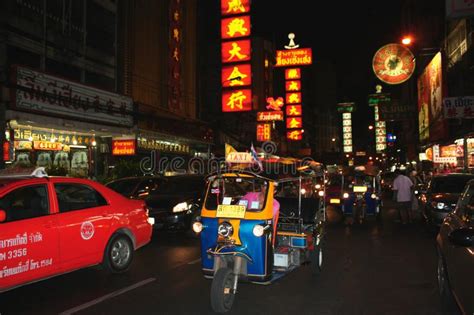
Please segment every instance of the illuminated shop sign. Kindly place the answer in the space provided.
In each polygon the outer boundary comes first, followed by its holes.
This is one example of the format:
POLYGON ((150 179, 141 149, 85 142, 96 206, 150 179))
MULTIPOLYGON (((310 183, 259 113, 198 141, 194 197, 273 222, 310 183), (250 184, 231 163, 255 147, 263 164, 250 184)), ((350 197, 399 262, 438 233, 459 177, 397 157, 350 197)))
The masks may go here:
POLYGON ((349 111, 348 113, 343 113, 342 115, 343 131, 343 149, 344 153, 352 153, 353 151, 352 136, 352 115, 349 111))
POLYGON ((14 128, 14 140, 29 141, 42 141, 57 142, 68 145, 91 145, 92 141, 92 136, 67 133, 63 131, 45 131, 26 128, 14 128))
POLYGON ((283 111, 266 111, 264 112, 257 112, 257 121, 261 122, 272 121, 282 121, 284 120, 284 116, 283 111))
POLYGON ((302 106, 300 105, 289 105, 287 106, 286 107, 286 116, 301 116, 302 114, 302 106))
POLYGON ((299 68, 288 68, 290 69, 285 69, 285 80, 290 80, 301 79, 301 69, 299 68))
POLYGON ((386 127, 386 122, 381 120, 380 119, 379 111, 379 107, 378 105, 374 107, 375 132, 376 152, 381 153, 386 149, 387 145, 386 140, 387 142, 386 127))
POLYGON ((276 111, 279 111, 284 105, 284 101, 282 97, 277 97, 279 98, 275 99, 272 97, 268 97, 266 98, 267 104, 266 108, 269 109, 276 111))
POLYGON ((293 129, 302 128, 303 123, 302 121, 302 117, 288 117, 286 121, 286 125, 287 129, 293 129))
POLYGON ((221 54, 222 63, 238 62, 247 61, 251 59, 251 42, 249 38, 245 40, 240 40, 224 42, 222 43, 221 54))
POLYGON ((289 80, 285 82, 286 90, 286 91, 290 91, 294 92, 297 91, 301 91, 301 81, 299 80, 289 80))
POLYGON ((231 39, 250 36, 251 32, 250 15, 246 15, 244 16, 239 16, 227 18, 222 19, 221 24, 221 39, 231 39))
POLYGON ((240 89, 238 90, 229 90, 223 91, 222 96, 222 112, 233 112, 248 111, 252 110, 252 94, 251 89, 240 89))
POLYGON ((241 14, 250 12, 250 0, 221 0, 221 15, 224 16, 228 15, 241 14))
POLYGON ((34 141, 33 144, 33 148, 36 150, 41 150, 60 151, 62 148, 62 144, 57 142, 41 141, 34 141))
POLYGON ((298 48, 300 49, 276 50, 276 63, 275 67, 283 67, 293 66, 312 65, 312 48, 298 48))
POLYGON ((301 97, 301 93, 299 92, 294 92, 290 93, 286 93, 286 104, 300 104, 302 101, 301 97))
POLYGON ((238 65, 224 66, 222 69, 222 73, 221 77, 222 81, 222 87, 234 87, 247 86, 251 85, 251 80, 252 76, 251 71, 251 64, 236 64, 238 65))
POLYGON ((302 140, 303 130, 299 129, 295 130, 287 130, 287 139, 291 141, 298 141, 302 140))
POLYGON ((157 151, 182 153, 186 154, 190 153, 190 149, 189 145, 166 141, 154 139, 153 137, 146 137, 146 138, 142 136, 137 138, 137 144, 138 148, 142 149, 151 150, 157 150, 157 151))
POLYGON ((134 139, 113 139, 112 142, 112 155, 117 156, 126 156, 135 155, 136 151, 136 140, 134 139))
POLYGON ((262 142, 271 140, 271 125, 266 123, 264 124, 257 124, 257 141, 258 141, 262 142))
POLYGON ((372 63, 373 70, 378 79, 388 84, 394 85, 402 83, 408 80, 413 74, 415 67, 415 58, 408 48, 399 44, 389 44, 380 48, 374 55, 372 63))

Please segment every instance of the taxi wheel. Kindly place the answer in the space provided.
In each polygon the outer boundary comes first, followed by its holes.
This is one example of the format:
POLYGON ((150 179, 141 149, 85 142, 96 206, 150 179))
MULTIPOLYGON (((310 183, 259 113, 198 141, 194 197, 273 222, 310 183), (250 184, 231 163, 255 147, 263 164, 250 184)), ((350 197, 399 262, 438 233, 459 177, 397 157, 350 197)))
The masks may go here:
POLYGON ((121 273, 127 271, 129 268, 133 259, 134 250, 132 243, 128 237, 120 234, 115 234, 110 240, 106 248, 104 256, 104 260, 103 265, 108 272, 113 273, 121 273))
POLYGON ((231 269, 227 268, 220 268, 216 273, 212 282, 211 291, 211 305, 214 312, 219 313, 224 313, 229 311, 232 307, 235 296, 233 289, 234 276, 231 269))

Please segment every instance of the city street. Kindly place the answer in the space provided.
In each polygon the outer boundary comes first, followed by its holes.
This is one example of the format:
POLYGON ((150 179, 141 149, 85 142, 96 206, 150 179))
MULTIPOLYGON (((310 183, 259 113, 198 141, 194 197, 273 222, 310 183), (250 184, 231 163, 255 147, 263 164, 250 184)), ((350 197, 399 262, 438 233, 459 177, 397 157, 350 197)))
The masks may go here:
MULTIPOLYGON (((397 222, 397 214, 387 203, 382 220, 378 223, 372 218, 363 226, 345 227, 341 222, 334 222, 341 218, 329 208, 328 215, 331 220, 328 230, 324 259, 324 269, 321 277, 313 276, 308 266, 301 267, 273 284, 266 286, 251 284, 241 284, 230 314, 430 314, 441 314, 436 276, 436 254, 434 244, 434 236, 427 233, 421 223, 403 227, 397 222)), ((199 241, 177 233, 155 232, 152 242, 137 252, 131 270, 124 275, 108 276, 99 268, 93 267, 15 289, 0 295, 0 311, 1 315, 23 314, 212 314, 209 299, 211 281, 203 278, 200 269, 199 241)))

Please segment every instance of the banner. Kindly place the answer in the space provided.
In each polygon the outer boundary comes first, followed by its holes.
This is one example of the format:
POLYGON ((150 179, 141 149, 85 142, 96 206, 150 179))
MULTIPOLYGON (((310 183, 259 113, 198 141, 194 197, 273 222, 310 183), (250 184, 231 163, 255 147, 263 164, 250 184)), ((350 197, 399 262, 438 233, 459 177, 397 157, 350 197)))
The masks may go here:
POLYGON ((455 118, 462 119, 474 119, 474 96, 465 96, 463 97, 456 97, 444 98, 443 103, 443 110, 445 119, 451 119, 455 118))

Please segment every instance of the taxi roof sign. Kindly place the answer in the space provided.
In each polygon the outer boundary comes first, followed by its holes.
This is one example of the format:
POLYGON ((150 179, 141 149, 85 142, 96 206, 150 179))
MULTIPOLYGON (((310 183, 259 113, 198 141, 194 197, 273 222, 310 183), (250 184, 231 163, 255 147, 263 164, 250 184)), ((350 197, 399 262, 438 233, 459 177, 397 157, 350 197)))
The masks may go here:
POLYGON ((13 167, 11 168, 5 169, 0 172, 0 177, 35 177, 39 178, 48 177, 48 175, 45 169, 45 167, 38 167, 34 168, 28 167, 13 167))

